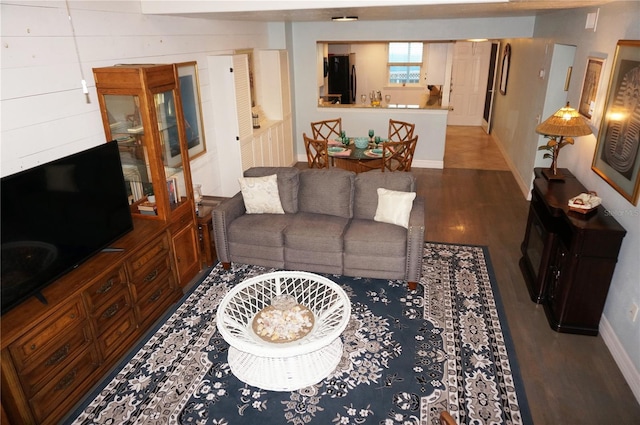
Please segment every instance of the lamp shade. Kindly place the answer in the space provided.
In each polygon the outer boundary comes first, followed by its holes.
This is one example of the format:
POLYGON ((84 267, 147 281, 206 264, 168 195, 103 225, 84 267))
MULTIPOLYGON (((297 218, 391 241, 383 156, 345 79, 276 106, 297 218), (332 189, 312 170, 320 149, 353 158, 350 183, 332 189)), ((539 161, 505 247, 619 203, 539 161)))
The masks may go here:
POLYGON ((588 135, 592 133, 591 129, 587 124, 583 117, 574 109, 570 107, 567 101, 567 105, 557 111, 543 122, 536 127, 536 132, 543 135, 550 136, 554 136, 575 137, 588 135))

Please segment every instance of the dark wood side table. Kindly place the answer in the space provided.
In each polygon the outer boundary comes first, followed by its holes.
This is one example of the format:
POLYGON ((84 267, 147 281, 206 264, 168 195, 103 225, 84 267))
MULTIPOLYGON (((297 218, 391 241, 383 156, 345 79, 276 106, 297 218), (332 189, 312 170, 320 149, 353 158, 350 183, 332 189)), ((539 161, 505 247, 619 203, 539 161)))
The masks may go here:
POLYGON ((563 169, 564 181, 547 180, 542 174, 542 168, 536 168, 528 221, 523 242, 521 246, 522 257, 519 264, 532 300, 543 305, 551 329, 562 332, 592 335, 598 334, 600 320, 617 260, 618 254, 626 231, 601 205, 594 211, 586 215, 568 210, 568 200, 588 190, 567 170, 563 169))
POLYGON ((210 196, 206 195, 202 197, 201 205, 198 210, 197 219, 198 227, 201 264, 206 267, 212 266, 217 260, 217 256, 215 244, 213 239, 212 212, 217 205, 228 198, 224 197, 210 196))
POLYGON ((198 210, 197 218, 200 253, 201 264, 206 267, 212 266, 217 259, 217 256, 212 237, 213 226, 212 225, 212 216, 213 206, 201 205, 198 210))

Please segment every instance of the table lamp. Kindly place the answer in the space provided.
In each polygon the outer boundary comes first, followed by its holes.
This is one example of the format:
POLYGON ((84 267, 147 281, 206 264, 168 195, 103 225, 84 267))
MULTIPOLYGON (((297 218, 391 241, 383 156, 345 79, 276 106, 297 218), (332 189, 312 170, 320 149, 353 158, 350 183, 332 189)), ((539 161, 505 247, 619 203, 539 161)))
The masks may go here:
POLYGON ((568 144, 574 144, 573 137, 584 136, 593 133, 583 117, 574 109, 569 106, 569 101, 566 106, 560 109, 535 128, 536 132, 550 139, 547 144, 538 147, 538 150, 546 150, 552 152, 544 154, 544 158, 552 158, 551 168, 543 170, 543 175, 549 180, 564 180, 564 175, 558 172, 557 165, 558 156, 560 149, 568 144))

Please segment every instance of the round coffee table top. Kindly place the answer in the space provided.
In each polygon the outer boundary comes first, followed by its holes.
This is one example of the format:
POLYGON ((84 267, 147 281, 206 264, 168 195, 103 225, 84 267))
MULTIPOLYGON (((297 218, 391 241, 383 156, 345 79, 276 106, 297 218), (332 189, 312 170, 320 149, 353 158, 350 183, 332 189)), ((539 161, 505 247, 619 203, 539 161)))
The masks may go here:
POLYGON ((313 352, 329 345, 344 331, 350 318, 351 310, 349 298, 341 287, 329 279, 313 273, 293 271, 281 271, 261 275, 248 279, 234 287, 226 294, 219 305, 216 320, 218 329, 225 340, 233 347, 241 351, 262 357, 292 357, 313 352), (274 300, 282 299, 283 295, 313 314, 311 330, 305 329, 304 335, 298 338, 293 338, 289 341, 269 341, 257 334, 254 325, 254 318, 264 311, 270 311, 274 300))

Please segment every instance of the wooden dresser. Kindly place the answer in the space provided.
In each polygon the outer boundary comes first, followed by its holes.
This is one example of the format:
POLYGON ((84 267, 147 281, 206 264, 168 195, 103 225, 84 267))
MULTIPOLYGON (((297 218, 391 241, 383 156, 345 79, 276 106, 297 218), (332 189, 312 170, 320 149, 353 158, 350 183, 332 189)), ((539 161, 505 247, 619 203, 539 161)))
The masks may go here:
POLYGON ((1 392, 3 413, 11 424, 57 423, 134 345, 183 293, 177 283, 177 273, 170 240, 171 234, 168 225, 154 221, 134 219, 134 230, 111 245, 124 250, 121 252, 103 252, 93 257, 43 290, 47 305, 32 297, 3 315, 1 321, 1 392))

